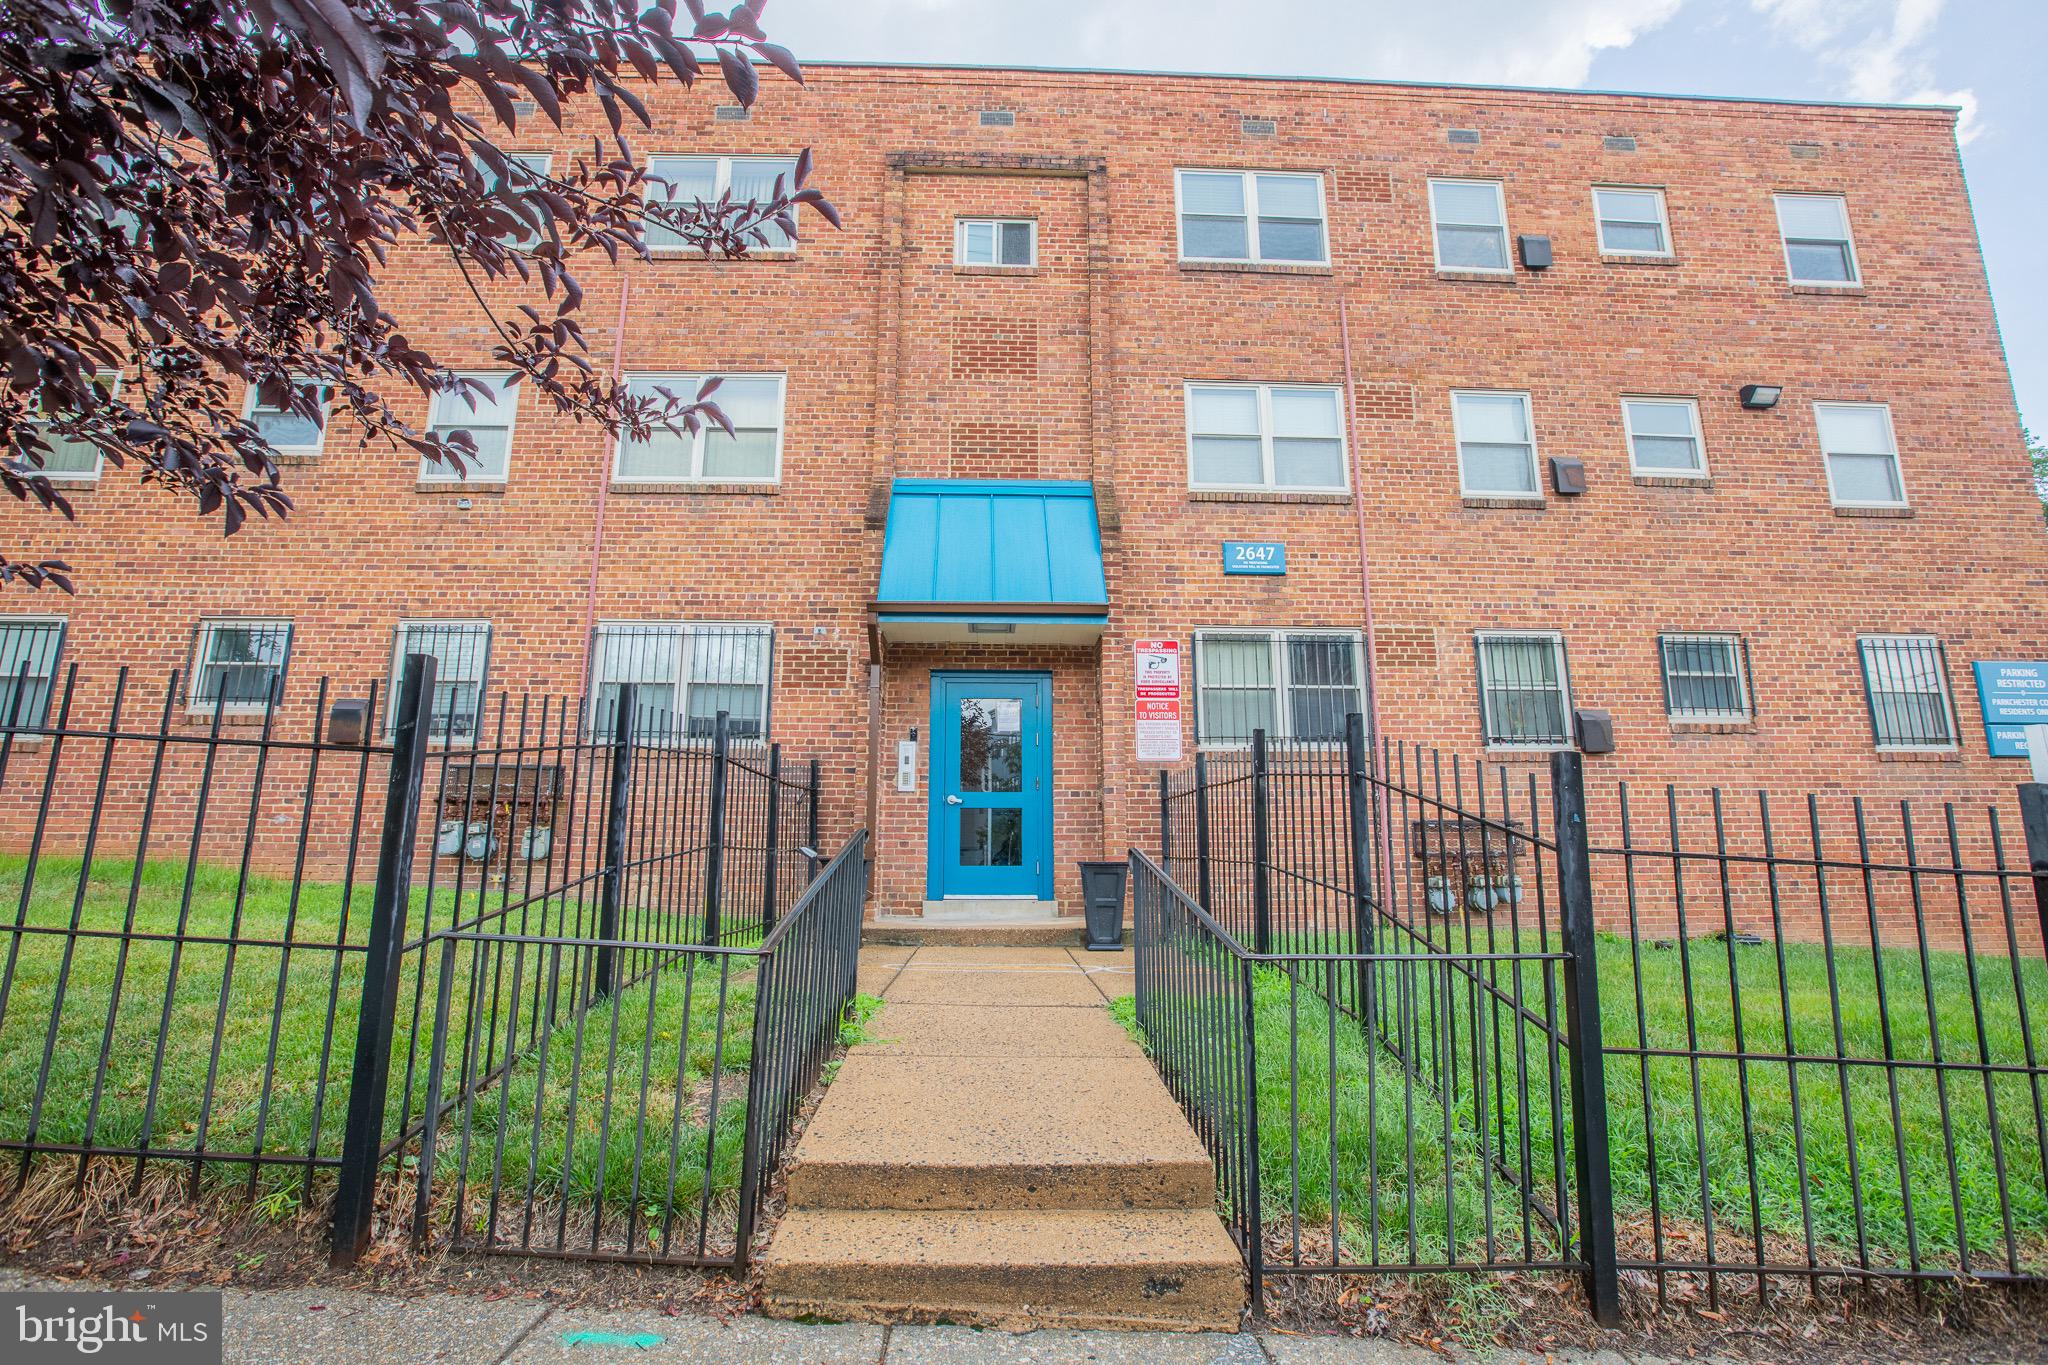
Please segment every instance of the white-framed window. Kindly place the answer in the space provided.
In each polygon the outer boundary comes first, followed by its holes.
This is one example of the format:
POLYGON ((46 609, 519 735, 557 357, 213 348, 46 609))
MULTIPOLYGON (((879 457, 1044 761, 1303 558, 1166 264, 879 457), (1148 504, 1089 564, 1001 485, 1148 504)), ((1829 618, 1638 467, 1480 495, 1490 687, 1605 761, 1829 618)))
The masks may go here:
POLYGON ((520 391, 516 372, 467 372, 457 377, 481 381, 486 390, 435 393, 431 402, 429 434, 445 437, 459 430, 470 432, 477 453, 462 466, 421 458, 418 478, 423 482, 502 482, 507 478, 509 449, 520 391))
POLYGON ((1663 681, 1667 716, 1677 722, 1741 723, 1751 719, 1752 707, 1746 645, 1739 635, 1728 633, 1667 633, 1659 636, 1660 665, 1663 681))
POLYGON ((1836 506, 1901 507, 1907 505, 1889 407, 1882 403, 1842 402, 1816 402, 1814 406, 1817 431, 1826 466, 1831 499, 1836 506))
POLYGON ((1221 490, 1345 491, 1348 487, 1348 462, 1344 437, 1340 389, 1334 386, 1190 382, 1185 385, 1190 488, 1221 490))
MULTIPOLYGON (((46 446, 41 473, 53 483, 85 484, 97 481, 102 471, 103 453, 98 445, 88 440, 63 437, 45 431, 43 438, 46 446)), ((120 382, 119 374, 101 374, 94 377, 94 385, 103 398, 110 399, 118 394, 120 382)))
POLYGON ((45 723, 67 628, 66 619, 54 616, 0 616, 0 729, 40 727, 45 723))
POLYGON ((717 714, 727 714, 729 738, 759 741, 767 737, 774 628, 767 623, 696 623, 649 621, 600 621, 593 641, 591 720, 594 734, 612 734, 621 684, 636 683, 636 726, 661 738, 708 739, 715 733, 717 714))
MULTIPOLYGON (((735 203, 766 200, 772 196, 779 177, 786 193, 795 174, 795 156, 691 156, 655 156, 646 158, 648 181, 645 192, 648 203, 715 203, 728 194, 735 203)), ((644 240, 651 251, 697 250, 681 233, 650 220, 645 227, 644 240)), ((789 249, 795 244, 773 221, 760 224, 768 249, 789 249)))
MULTIPOLYGON (((694 433, 655 428, 646 440, 622 439, 619 444, 614 478, 627 483, 772 483, 779 480, 783 431, 785 377, 778 374, 726 374, 707 400, 716 403, 734 427, 733 435, 705 420, 694 433)), ((630 394, 659 399, 661 389, 685 402, 692 401, 708 374, 641 374, 626 376, 630 394)))
POLYGON ((1529 395, 1521 392, 1493 391, 1453 391, 1452 398, 1455 437, 1458 447, 1461 492, 1467 496, 1541 498, 1529 395))
MULTIPOLYGON (((545 153, 510 152, 504 154, 510 170, 509 181, 515 189, 529 188, 550 174, 552 155, 545 153)), ((541 241, 543 234, 537 227, 525 226, 505 234, 501 239, 508 246, 518 250, 529 250, 541 241)), ((477 167, 484 180, 488 192, 495 193, 501 182, 500 177, 479 160, 477 167)))
POLYGON ((955 264, 965 266, 1035 267, 1037 263, 1037 222, 1030 219, 962 218, 956 220, 955 264))
POLYGON ((1572 713, 1568 670, 1563 636, 1555 632, 1509 632, 1481 631, 1476 636, 1477 669, 1485 743, 1492 748, 1556 748, 1570 745, 1572 737, 1572 713))
POLYGON ((1506 223, 1504 192, 1500 182, 1488 180, 1430 179, 1429 190, 1436 265, 1439 270, 1512 274, 1506 223))
POLYGON ((1944 648, 1937 636, 1903 635, 1861 635, 1857 643, 1875 744, 1882 750, 1947 750, 1957 748, 1958 736, 1944 648))
POLYGON ((1852 285, 1860 283, 1860 274, 1844 198, 1838 195, 1776 194, 1775 205, 1790 282, 1795 284, 1852 285))
POLYGON ((1706 478, 1708 474, 1696 400, 1687 398, 1628 397, 1621 400, 1632 471, 1639 476, 1660 477, 1706 478))
POLYGON ((292 410, 279 393, 275 402, 266 401, 259 388, 252 386, 246 394, 244 416, 280 457, 312 458, 320 455, 324 442, 329 391, 326 386, 308 381, 293 381, 294 393, 308 397, 312 405, 310 415, 292 410))
POLYGON ((437 665, 428 726, 428 737, 462 743, 474 742, 481 730, 485 687, 492 630, 490 622, 478 620, 418 620, 401 622, 395 630, 390 689, 385 709, 387 734, 396 731, 399 690, 407 655, 424 654, 434 657, 437 665))
POLYGON ((1176 196, 1181 260, 1297 264, 1328 263, 1323 178, 1320 173, 1182 169, 1176 171, 1176 196))
POLYGON ((1358 631, 1216 628, 1195 631, 1194 646, 1198 743, 1204 747, 1224 748, 1250 745, 1255 731, 1263 729, 1271 740, 1328 743, 1343 742, 1348 714, 1363 711, 1363 649, 1358 631))
POLYGON ((271 706, 273 695, 281 696, 294 628, 290 619, 203 619, 197 627, 190 672, 189 709, 197 713, 262 713, 271 706))
POLYGON ((1672 255, 1666 200, 1663 189, 1647 187, 1595 186, 1593 193, 1599 248, 1602 254, 1665 257, 1672 255))

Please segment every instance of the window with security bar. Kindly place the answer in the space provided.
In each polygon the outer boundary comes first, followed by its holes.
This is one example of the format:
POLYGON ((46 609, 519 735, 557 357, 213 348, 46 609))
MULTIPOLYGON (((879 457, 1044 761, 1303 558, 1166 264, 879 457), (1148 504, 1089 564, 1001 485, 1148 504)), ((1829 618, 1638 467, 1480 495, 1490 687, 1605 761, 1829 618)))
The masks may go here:
POLYGON ((1858 643, 1875 743, 1882 749, 1948 749, 1957 746, 1957 734, 1944 650, 1937 637, 1920 635, 1861 636, 1858 643))
POLYGON ((1485 742, 1491 747, 1552 748, 1571 743, 1571 705, 1563 637, 1555 633, 1482 633, 1475 640, 1485 742))
POLYGON ((292 623, 288 620, 224 620, 202 620, 196 632, 190 678, 189 707, 196 712, 261 712, 271 705, 274 692, 280 695, 292 638, 292 623))
POLYGON ((488 621, 409 621, 397 627, 386 724, 388 731, 396 731, 397 696, 406 657, 412 654, 432 655, 437 664, 428 728, 430 738, 466 743, 474 741, 480 731, 491 634, 488 621))
POLYGON ((1659 637, 1667 716, 1674 721, 1725 723, 1747 722, 1752 714, 1746 647, 1740 636, 1729 634, 1666 634, 1659 637))
POLYGON ((1198 742, 1208 748, 1250 745, 1255 731, 1263 729, 1272 741, 1342 742, 1348 714, 1363 711, 1361 638, 1354 632, 1262 630, 1216 630, 1195 633, 1195 662, 1198 742))
POLYGON ((63 617, 17 617, 0 619, 0 727, 36 727, 44 725, 67 627, 63 617))
POLYGON ((636 727, 679 738, 706 739, 715 733, 717 714, 727 713, 729 738, 759 741, 767 736, 773 640, 772 625, 753 623, 602 622, 598 627, 592 649, 591 722, 595 734, 611 733, 622 684, 636 684, 636 727))

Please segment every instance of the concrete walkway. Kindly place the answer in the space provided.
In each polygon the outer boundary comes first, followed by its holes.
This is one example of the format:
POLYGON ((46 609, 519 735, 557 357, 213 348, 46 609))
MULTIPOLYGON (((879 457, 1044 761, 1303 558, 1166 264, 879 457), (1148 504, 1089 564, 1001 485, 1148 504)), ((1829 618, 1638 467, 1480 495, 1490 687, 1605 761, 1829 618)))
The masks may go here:
POLYGON ((1215 1214, 1214 1172, 1209 1158, 1151 1065, 1103 1006, 1130 989, 1129 957, 1058 947, 914 946, 864 953, 865 989, 884 998, 865 1043, 852 1050, 803 1134, 790 1170, 785 1213, 761 1262, 764 1297, 771 1313, 884 1322, 951 1322, 1022 1329, 1045 1326, 1234 1329, 1245 1301, 1241 1259, 1215 1214))
MULTIPOLYGON (((224 1291, 224 1365, 502 1365, 957 1365, 1305 1365, 1445 1365, 1444 1357, 1394 1343, 1274 1334, 1042 1331, 1019 1335, 961 1327, 806 1324, 743 1316, 728 1322, 705 1316, 557 1308, 528 1299, 435 1294, 407 1297, 334 1289, 278 1289, 224 1291)), ((134 1291, 138 1286, 64 1282, 0 1268, 0 1290, 134 1291)), ((1623 1356, 1605 1351, 1595 1356, 1552 1357, 1562 1365, 1629 1365, 1623 1356)), ((1494 1356, 1490 1365, 1516 1365, 1536 1359, 1512 1353, 1494 1356)))

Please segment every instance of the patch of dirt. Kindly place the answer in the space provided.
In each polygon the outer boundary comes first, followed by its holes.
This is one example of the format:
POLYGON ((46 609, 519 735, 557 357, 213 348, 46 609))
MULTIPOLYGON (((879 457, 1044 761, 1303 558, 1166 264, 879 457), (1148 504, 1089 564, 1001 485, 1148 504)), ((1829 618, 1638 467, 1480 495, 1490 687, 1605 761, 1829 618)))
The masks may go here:
MULTIPOLYGON (((1896 1281, 1864 1283, 1772 1277, 1760 1299, 1754 1276, 1720 1274, 1712 1295, 1705 1275, 1670 1271, 1660 1278, 1637 1270, 1621 1276, 1623 1327, 1609 1332, 1592 1323, 1580 1277, 1562 1273, 1268 1277, 1267 1311, 1275 1330, 1291 1334, 1378 1337, 1448 1353, 1454 1346, 1482 1355, 1497 1351, 1609 1350, 1681 1360, 1711 1356, 1761 1362, 1915 1361, 1930 1364, 2048 1359, 2048 1287, 2002 1285, 1979 1281, 1917 1285, 1896 1281)), ((1289 1242, 1269 1239, 1269 1257, 1278 1264, 1294 1259, 1289 1242)), ((1309 1264, 1329 1249, 1313 1247, 1304 1229, 1300 1259, 1309 1264)))

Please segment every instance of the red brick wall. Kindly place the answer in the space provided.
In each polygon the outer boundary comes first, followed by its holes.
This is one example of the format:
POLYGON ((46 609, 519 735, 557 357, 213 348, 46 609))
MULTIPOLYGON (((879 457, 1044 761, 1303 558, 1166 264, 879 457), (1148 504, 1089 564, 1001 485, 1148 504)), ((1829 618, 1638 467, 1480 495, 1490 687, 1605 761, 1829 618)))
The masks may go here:
MULTIPOLYGON (((805 90, 774 85, 750 122, 713 122, 714 94, 654 87, 657 128, 633 136, 641 153, 814 151, 846 230, 817 229, 787 258, 582 266, 592 361, 629 370, 770 370, 789 376, 782 481, 772 490, 610 491, 594 617, 768 621, 778 628, 775 737, 824 761, 828 845, 866 819, 868 609, 879 563, 881 492, 896 475, 1094 478, 1103 504, 1113 619, 1100 651, 1059 651, 1060 863, 1154 838, 1154 772, 1131 763, 1130 641, 1224 625, 1364 627, 1359 523, 1364 523, 1385 733, 1471 754, 1479 747, 1471 632, 1489 627, 1563 630, 1578 704, 1613 711, 1620 748, 1587 764, 1592 780, 2006 798, 2023 765, 1987 758, 1968 661, 2048 653, 2048 558, 1947 115, 1933 112, 1216 79, 820 67, 805 90), (1357 498, 1207 497, 1187 490, 1182 384, 1187 379, 1338 382, 1353 376, 1357 498), (1173 170, 1181 165, 1316 170, 1328 177, 1329 269, 1208 269, 1177 262, 1173 170), (1583 459, 1590 491, 1528 510, 1469 507, 1460 499, 1448 393, 1462 386, 1528 390, 1540 454, 1583 459), (1859 631, 1931 631, 1946 643, 1963 746, 1951 757, 1902 763, 1873 752, 1853 643, 1859 631), (1556 266, 1495 282, 1442 279, 1433 271, 1426 180, 1435 173, 1501 178, 1511 232, 1551 235, 1556 266), (1677 733, 1662 714, 1655 636, 1666 630, 1740 630, 1753 662, 1756 722, 1734 733, 1677 733), (1831 509, 1810 406, 1818 398, 1890 402, 1912 516, 1846 517, 1831 509), (1839 297, 1787 286, 1770 195, 1783 189, 1845 193, 1866 285, 1839 297), (1698 398, 1712 486, 1646 486, 1631 480, 1618 406, 1622 392, 1698 398), (1659 266, 1600 259, 1588 187, 1599 182, 1665 186, 1677 257, 1659 266), (955 271, 951 223, 962 213, 1036 218, 1041 265, 1028 274, 955 271), (1285 578, 1225 578, 1223 539, 1285 540, 1285 578), (1742 411, 1734 392, 1751 381, 1786 386, 1775 411, 1742 411), (981 128, 982 106, 1015 109, 1014 128, 981 128), (1275 136, 1245 136, 1244 112, 1278 119, 1275 136), (1448 144, 1451 126, 1480 129, 1478 146, 1448 144), (1603 150, 1614 131, 1635 137, 1634 153, 1603 150)), ((287 471, 298 513, 230 539, 115 474, 78 496, 75 525, 7 508, 7 543, 71 560, 83 585, 74 601, 14 594, 5 610, 69 615, 67 652, 102 698, 122 663, 149 675, 183 665, 194 621, 207 613, 291 616, 294 694, 325 673, 350 692, 387 670, 393 623, 410 615, 490 618, 493 686, 573 692, 580 686, 605 440, 524 396, 503 489, 419 491, 411 458, 332 434, 322 459, 287 471)), ((490 336, 448 267, 418 242, 394 252, 385 297, 415 339, 459 365, 487 367, 490 336)), ((885 791, 880 888, 893 909, 922 874, 921 829, 885 791)), ((903 723, 927 724, 916 688, 931 660, 892 662, 883 773, 903 723)), ((602 126, 593 106, 559 133, 539 121, 508 143, 568 158, 602 126)))

